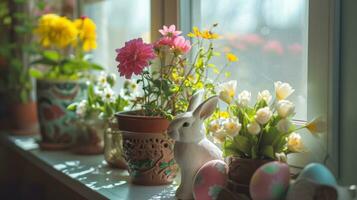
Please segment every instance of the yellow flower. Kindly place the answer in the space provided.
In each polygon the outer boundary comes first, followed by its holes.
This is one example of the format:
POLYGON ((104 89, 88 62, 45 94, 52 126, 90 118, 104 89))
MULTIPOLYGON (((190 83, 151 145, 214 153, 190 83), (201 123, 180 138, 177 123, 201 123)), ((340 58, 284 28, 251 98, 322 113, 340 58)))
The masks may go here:
POLYGON ((227 52, 226 57, 229 62, 237 62, 238 60, 237 56, 236 56, 232 53, 228 53, 227 52))
POLYGON ((226 119, 230 117, 229 113, 225 111, 219 111, 218 115, 220 119, 221 118, 225 118, 226 119))
POLYGON ((96 40, 96 26, 94 22, 90 19, 86 17, 81 17, 83 18, 77 19, 74 22, 74 23, 78 31, 78 33, 79 41, 80 41, 82 45, 82 49, 85 51, 89 51, 95 49, 96 49, 97 45, 96 40))
POLYGON ((287 145, 289 150, 293 152, 302 152, 304 149, 303 142, 302 144, 301 136, 298 134, 293 132, 289 135, 287 145))
POLYGON ((195 26, 194 28, 193 26, 193 32, 191 32, 186 36, 191 37, 201 37, 201 33, 199 29, 197 29, 199 28, 195 26))
POLYGON ((59 48, 65 48, 76 40, 77 34, 77 30, 72 21, 71 21, 65 17, 61 17, 57 15, 53 14, 46 14, 39 19, 37 28, 33 31, 36 33, 39 38, 40 42, 43 47, 49 47, 53 46, 59 48))
POLYGON ((218 39, 219 37, 219 35, 215 33, 210 32, 212 31, 206 30, 201 33, 202 38, 207 39, 218 39))

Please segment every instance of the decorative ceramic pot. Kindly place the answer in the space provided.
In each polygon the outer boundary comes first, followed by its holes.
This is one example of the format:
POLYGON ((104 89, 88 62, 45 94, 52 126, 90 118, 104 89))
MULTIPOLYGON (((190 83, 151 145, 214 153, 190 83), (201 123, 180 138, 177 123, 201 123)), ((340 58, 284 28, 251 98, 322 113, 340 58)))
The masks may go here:
POLYGON ((173 151, 174 141, 168 137, 166 132, 170 122, 166 119, 160 117, 140 116, 135 112, 124 112, 116 114, 120 131, 123 136, 123 144, 124 156, 127 161, 130 175, 134 184, 145 185, 157 185, 170 184, 175 177, 178 169, 178 167, 174 160, 174 153, 173 151))
POLYGON ((38 134, 39 128, 38 124, 37 107, 37 103, 33 101, 29 101, 31 102, 23 103, 15 103, 9 106, 9 113, 11 120, 12 124, 11 125, 11 133, 15 135, 33 135, 38 134))
POLYGON ((97 116, 96 118, 92 117, 92 119, 81 120, 77 122, 76 123, 79 129, 77 133, 76 141, 72 149, 74 153, 85 155, 103 154, 104 150, 104 133, 106 125, 103 121, 104 120, 99 120, 97 116))
POLYGON ((111 167, 116 168, 123 169, 127 169, 127 165, 125 160, 123 156, 123 145, 122 136, 120 133, 117 122, 115 121, 111 121, 106 129, 104 133, 104 156, 106 161, 111 167))
POLYGON ((228 188, 232 191, 236 193, 239 193, 249 195, 249 185, 252 177, 255 171, 261 166, 267 163, 272 161, 273 160, 268 160, 248 159, 244 159, 236 157, 230 157, 228 163, 229 168, 228 175, 228 188))
POLYGON ((86 98, 86 92, 87 86, 84 82, 76 81, 63 81, 41 80, 37 80, 37 90, 38 112, 40 126, 42 139, 39 146, 43 149, 52 150, 58 150, 67 148, 74 143, 78 128, 75 123, 76 115, 74 112, 67 110, 67 106, 74 102, 81 100, 86 98))

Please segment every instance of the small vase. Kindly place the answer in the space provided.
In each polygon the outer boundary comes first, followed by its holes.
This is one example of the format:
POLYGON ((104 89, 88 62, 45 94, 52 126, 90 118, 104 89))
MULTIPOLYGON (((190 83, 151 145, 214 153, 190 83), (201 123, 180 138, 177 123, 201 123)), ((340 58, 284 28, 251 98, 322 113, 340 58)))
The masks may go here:
POLYGON ((132 183, 140 185, 163 185, 172 183, 177 173, 178 167, 174 159, 174 153, 173 151, 174 141, 169 138, 166 132, 170 122, 166 119, 160 117, 142 116, 136 115, 138 112, 123 112, 116 114, 120 131, 123 136, 123 144, 124 156, 128 164, 129 172, 132 179, 132 183))
POLYGON ((76 81, 65 81, 43 80, 37 80, 37 91, 38 113, 42 139, 40 143, 40 147, 45 150, 59 150, 69 148, 75 141, 77 131, 78 133, 78 128, 75 123, 77 117, 75 112, 67 110, 67 106, 74 102, 81 100, 86 98, 86 92, 87 86, 84 82, 76 81))
POLYGON ((267 163, 273 161, 271 160, 247 159, 244 159, 236 157, 230 157, 228 163, 229 167, 228 178, 228 189, 235 193, 245 194, 249 196, 249 187, 250 181, 255 171, 261 166, 267 163))
POLYGON ((104 133, 104 155, 105 159, 109 166, 116 168, 123 169, 127 169, 127 165, 125 160, 123 156, 123 145, 122 136, 119 131, 117 122, 115 121, 110 121, 109 124, 104 133))
POLYGON ((37 112, 37 106, 36 102, 32 101, 24 103, 14 103, 9 106, 9 112, 12 124, 11 133, 15 135, 22 136, 34 135, 38 134, 39 130, 37 112))
POLYGON ((78 121, 77 124, 79 131, 77 132, 76 143, 73 145, 72 150, 74 153, 84 155, 90 155, 103 154, 104 150, 104 133, 106 125, 103 121, 98 119, 93 118, 91 119, 87 119, 78 121))

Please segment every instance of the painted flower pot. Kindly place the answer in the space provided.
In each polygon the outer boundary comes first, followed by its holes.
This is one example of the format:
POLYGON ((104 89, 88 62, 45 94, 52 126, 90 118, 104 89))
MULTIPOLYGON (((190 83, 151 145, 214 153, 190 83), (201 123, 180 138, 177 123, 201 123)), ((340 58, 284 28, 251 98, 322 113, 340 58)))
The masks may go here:
POLYGON ((124 158, 123 151, 123 143, 122 136, 120 133, 117 122, 115 120, 114 122, 110 122, 108 127, 106 129, 104 135, 104 156, 106 161, 110 167, 122 169, 127 169, 127 164, 124 158))
POLYGON ((166 119, 160 117, 140 116, 135 112, 124 112, 116 114, 120 131, 123 137, 123 143, 124 157, 127 161, 130 175, 132 179, 132 183, 142 185, 163 185, 172 183, 177 173, 178 167, 174 159, 174 153, 173 151, 174 141, 169 138, 166 132, 170 122, 166 119))
POLYGON ((244 159, 236 157, 230 157, 229 160, 228 164, 229 168, 228 175, 228 187, 232 192, 237 193, 249 195, 249 185, 252 177, 254 173, 258 168, 267 163, 272 161, 273 160, 268 160, 248 159, 244 159))
POLYGON ((29 101, 31 102, 23 103, 15 103, 10 105, 9 108, 9 113, 11 120, 11 133, 15 135, 34 135, 38 134, 39 128, 38 124, 37 107, 37 103, 33 101, 29 101))
POLYGON ((94 119, 79 120, 81 121, 76 122, 78 129, 79 129, 77 133, 76 141, 72 148, 73 152, 77 154, 88 155, 103 154, 104 150, 104 139, 105 123, 97 118, 98 119, 92 118, 94 119))
POLYGON ((78 126, 76 126, 76 113, 67 110, 67 106, 74 102, 81 100, 86 98, 86 92, 87 86, 84 82, 76 81, 61 81, 41 80, 37 80, 37 90, 38 112, 42 140, 40 143, 40 148, 47 150, 58 150, 67 148, 75 142, 76 135, 79 130, 78 126))

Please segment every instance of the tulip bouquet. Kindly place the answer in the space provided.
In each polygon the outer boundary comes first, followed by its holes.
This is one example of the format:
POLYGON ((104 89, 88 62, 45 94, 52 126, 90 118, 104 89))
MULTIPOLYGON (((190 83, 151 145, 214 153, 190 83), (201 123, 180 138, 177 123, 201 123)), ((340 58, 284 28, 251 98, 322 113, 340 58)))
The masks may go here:
POLYGON ((310 133, 315 135, 320 132, 323 132, 325 125, 320 117, 310 122, 301 124, 297 126, 292 119, 295 113, 295 107, 293 103, 287 99, 295 90, 287 83, 275 82, 275 95, 274 100, 270 92, 266 90, 258 93, 257 100, 252 107, 250 104, 251 98, 251 93, 245 90, 240 93, 237 99, 234 99, 236 84, 235 80, 219 85, 219 93, 220 99, 227 103, 227 111, 216 113, 208 124, 208 130, 212 135, 216 141, 222 143, 225 156, 234 156, 242 158, 259 159, 286 159, 286 154, 304 151, 304 146, 302 142, 301 137, 296 131, 303 129, 307 129, 310 133))
POLYGON ((41 16, 34 32, 37 37, 39 45, 43 48, 39 52, 39 58, 32 63, 39 68, 32 68, 29 73, 35 78, 75 80, 87 75, 86 73, 90 70, 102 70, 102 67, 89 61, 90 56, 86 53, 96 48, 96 26, 94 22, 87 17, 82 17, 73 21, 65 17, 62 17, 55 14, 46 14, 41 16))
MULTIPOLYGON (((211 61, 213 56, 218 56, 218 53, 214 51, 213 40, 217 39, 218 35, 212 30, 216 25, 208 30, 201 31, 195 26, 192 32, 187 35, 192 38, 193 43, 186 39, 181 35, 181 31, 176 30, 175 24, 168 27, 166 25, 160 30, 161 38, 152 44, 144 43, 141 38, 131 40, 125 43, 125 46, 116 50, 117 54, 116 61, 119 62, 118 69, 119 73, 127 79, 131 79, 133 74, 138 76, 137 83, 142 85, 143 95, 133 100, 134 105, 141 105, 140 115, 149 116, 158 116, 165 117, 169 119, 179 113, 186 111, 188 105, 188 101, 193 93, 197 90, 204 88, 208 91, 214 93, 215 86, 212 81, 208 76, 210 70, 217 74, 217 78, 223 70, 219 70, 211 61), (190 54, 193 59, 189 61, 188 56, 192 51, 196 54, 190 54)), ((227 63, 222 69, 229 66, 233 62, 238 60, 233 54, 227 54, 227 63)))

